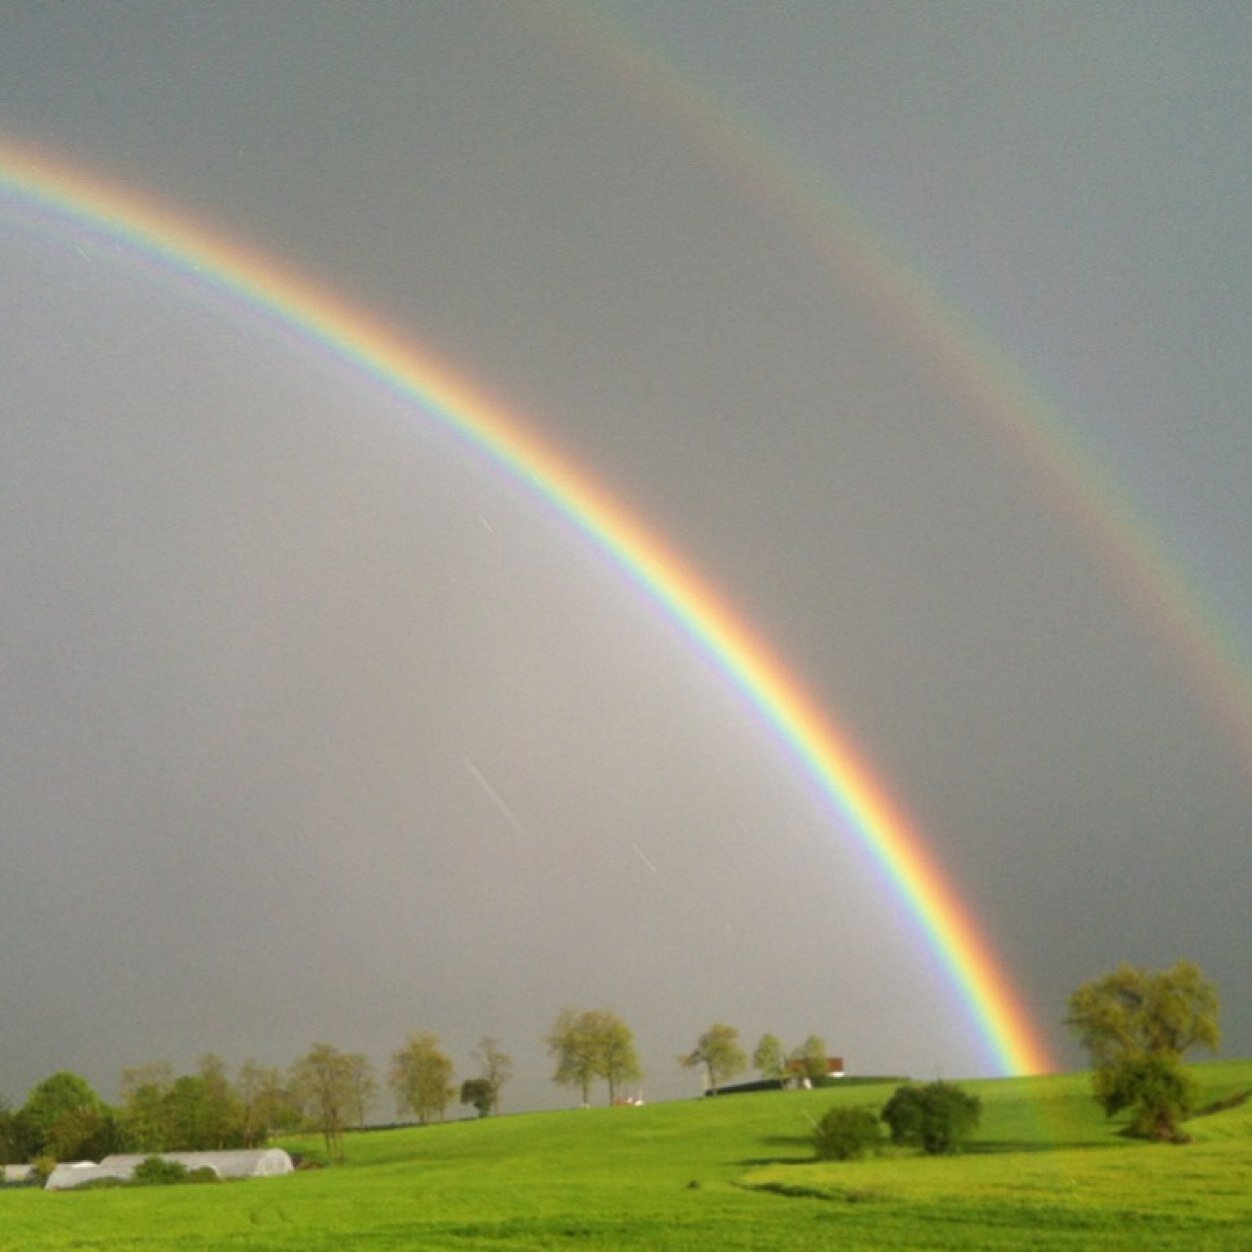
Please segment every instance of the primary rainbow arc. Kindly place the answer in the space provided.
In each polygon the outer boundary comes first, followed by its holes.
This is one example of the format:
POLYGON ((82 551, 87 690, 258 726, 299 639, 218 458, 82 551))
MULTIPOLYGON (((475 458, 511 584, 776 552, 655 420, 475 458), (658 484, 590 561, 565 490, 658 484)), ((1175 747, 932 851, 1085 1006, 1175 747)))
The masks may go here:
POLYGON ((525 482, 631 575, 715 661, 787 745, 831 802, 844 828, 862 843, 890 881, 948 974, 979 1036, 997 1067, 1007 1073, 1041 1073, 1055 1068, 1049 1050, 976 921, 930 853, 920 832, 883 788, 843 730, 823 712, 781 661, 705 580, 624 506, 535 432, 438 361, 332 291, 266 257, 226 239, 127 187, 120 187, 43 152, 0 141, 0 191, 90 225, 279 318, 446 424, 513 476, 525 482))

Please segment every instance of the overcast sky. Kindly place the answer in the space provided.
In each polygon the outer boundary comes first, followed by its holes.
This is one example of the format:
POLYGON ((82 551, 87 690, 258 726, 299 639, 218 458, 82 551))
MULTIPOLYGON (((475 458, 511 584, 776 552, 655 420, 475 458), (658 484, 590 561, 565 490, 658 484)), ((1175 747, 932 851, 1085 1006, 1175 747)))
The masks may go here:
MULTIPOLYGON (((1101 538, 1102 496, 1085 513, 969 380, 1014 377, 1035 389, 1030 424, 1128 497, 1240 658, 1252 643, 1251 12, 1245 5, 857 3, 637 0, 622 4, 8 3, 0 7, 0 133, 182 207, 191 219, 306 271, 450 361, 632 506, 724 592, 854 738, 960 890, 1063 1065, 1082 1062, 1060 1024, 1069 990, 1116 964, 1197 960, 1223 992, 1227 1055, 1252 1055, 1247 948, 1252 760, 1196 677, 1216 634, 1165 631, 1101 538), (890 296, 889 274, 913 276, 929 306, 890 296)), ((112 1097, 121 1067, 163 1057, 188 1068, 201 1050, 285 1065, 320 1039, 385 1060, 411 1029, 438 1032, 462 1068, 478 1036, 492 1033, 517 1060, 512 1107, 561 1102, 540 1039, 560 1008, 611 1006, 636 1030, 653 1098, 698 1091, 674 1060, 714 1020, 795 1043, 815 1031, 858 1072, 957 1076, 991 1072, 994 1062, 906 911, 796 765, 687 638, 538 500, 346 365, 100 233, 0 195, 0 647, 0 1092, 15 1100, 55 1068, 77 1069, 112 1097)), ((1224 687, 1228 708, 1250 710, 1243 661, 1224 687)))

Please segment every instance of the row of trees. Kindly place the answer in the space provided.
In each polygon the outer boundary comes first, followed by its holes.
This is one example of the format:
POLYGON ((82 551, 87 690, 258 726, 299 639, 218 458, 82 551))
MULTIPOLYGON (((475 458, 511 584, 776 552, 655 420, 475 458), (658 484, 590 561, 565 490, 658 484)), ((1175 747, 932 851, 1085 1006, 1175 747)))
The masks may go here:
MULTIPOLYGON (((599 1080, 606 1082, 610 1104, 627 1084, 641 1080, 642 1071, 631 1030, 614 1012, 604 1009, 579 1012, 566 1009, 556 1020, 545 1041, 556 1062, 554 1082, 579 1088, 583 1105, 589 1102, 591 1087, 599 1080)), ((693 1050, 678 1059, 683 1067, 703 1070, 707 1088, 713 1092, 748 1069, 748 1057, 737 1028, 718 1022, 700 1035, 693 1050)), ((822 1038, 811 1034, 802 1044, 788 1052, 777 1037, 769 1033, 761 1037, 751 1060, 764 1079, 778 1082, 780 1086, 793 1078, 819 1080, 827 1075, 827 1048, 822 1038)))
MULTIPOLYGON (((212 1052, 201 1056, 193 1073, 176 1076, 169 1062, 151 1062, 122 1071, 120 1105, 109 1107, 78 1074, 59 1072, 37 1086, 19 1110, 0 1105, 0 1163, 49 1156, 59 1160, 97 1158, 119 1150, 150 1152, 258 1146, 280 1132, 314 1128, 323 1134, 329 1159, 342 1159, 344 1132, 364 1125, 380 1094, 380 1079, 367 1056, 319 1043, 286 1070, 247 1060, 231 1079, 224 1061, 212 1052)), ((555 1062, 554 1082, 577 1089, 585 1105, 595 1084, 605 1082, 610 1104, 643 1075, 633 1032, 613 1010, 564 1011, 558 1016, 544 1041, 555 1062)), ((432 1032, 417 1032, 393 1054, 386 1078, 400 1114, 424 1123, 443 1116, 457 1094, 454 1064, 432 1032)), ((712 1091, 746 1070, 749 1062, 736 1028, 717 1022, 700 1036, 693 1050, 679 1059, 683 1066, 702 1069, 712 1091)), ((484 1037, 473 1054, 477 1072, 459 1085, 459 1101, 485 1116, 499 1112, 502 1090, 512 1075, 512 1061, 493 1037, 484 1037)), ((758 1043, 751 1060, 764 1079, 785 1083, 791 1077, 821 1078, 826 1072, 826 1048, 816 1035, 788 1052, 776 1036, 766 1033, 758 1043)))
MULTIPOLYGON (((123 1070, 120 1106, 110 1108, 79 1075, 60 1071, 36 1086, 20 1110, 0 1101, 0 1164, 49 1157, 62 1160, 100 1157, 121 1150, 150 1152, 256 1146, 277 1132, 306 1128, 322 1132, 330 1160, 342 1159, 344 1131, 364 1124, 379 1095, 379 1080, 368 1057, 319 1043, 285 1072, 247 1060, 232 1081, 220 1056, 202 1055, 194 1073, 176 1077, 166 1061, 123 1070)), ((1197 1046, 1216 1048, 1219 1041, 1217 990, 1192 963, 1182 961, 1159 973, 1126 965, 1079 988, 1071 997, 1066 1021, 1092 1055, 1095 1096, 1110 1116, 1130 1110, 1129 1133, 1157 1139, 1179 1139, 1181 1122, 1195 1106, 1195 1086, 1183 1064, 1184 1053, 1197 1046)), ((544 1039, 555 1062, 554 1082, 578 1089, 585 1105, 595 1083, 605 1081, 610 1102, 643 1076, 633 1032, 615 1012, 563 1010, 544 1039)), ((394 1053, 387 1079, 399 1112, 423 1123, 443 1115, 456 1094, 454 1067, 435 1034, 420 1031, 394 1053)), ((719 1021, 702 1033, 680 1064, 703 1071, 711 1092, 748 1069, 748 1058, 737 1029, 719 1021)), ((751 1057, 764 1080, 823 1079, 827 1072, 826 1047, 817 1035, 788 1051, 775 1035, 764 1034, 751 1057)), ((460 1101, 485 1116, 499 1111, 501 1092, 512 1074, 512 1061, 492 1037, 484 1037, 474 1055, 479 1073, 460 1084, 460 1101)), ((904 1088, 903 1106, 917 1114, 920 1095, 904 1088)), ((949 1100, 950 1093, 938 1088, 926 1098, 949 1100)))
MULTIPOLYGON (((342 1160, 344 1132, 364 1124, 379 1095, 379 1080, 368 1057, 320 1043, 285 1071, 246 1060, 232 1081, 221 1058, 211 1053, 200 1057, 195 1073, 176 1076, 168 1062, 152 1062, 122 1071, 120 1105, 108 1106, 82 1077, 64 1070, 39 1083, 16 1111, 0 1101, 0 1164, 36 1160, 98 1159, 118 1151, 153 1152, 251 1147, 263 1144, 274 1134, 308 1128, 322 1132, 330 1160, 342 1160)), ((456 1093, 452 1083, 454 1067, 433 1034, 419 1032, 394 1054, 388 1078, 399 1112, 423 1122, 443 1114, 456 1093)), ((461 1099, 482 1114, 498 1111, 501 1091, 511 1074, 511 1061, 493 1038, 485 1037, 475 1053, 480 1073, 462 1084, 461 1099)))
MULTIPOLYGON (((780 1087, 793 1079, 815 1082, 827 1076, 828 1062, 826 1044, 819 1036, 810 1035, 798 1046, 788 1052, 778 1036, 768 1033, 761 1037, 752 1055, 752 1063, 765 1081, 777 1081, 780 1087)), ((686 1068, 698 1068, 704 1071, 707 1089, 715 1093, 724 1084, 748 1070, 748 1060, 737 1029, 724 1023, 716 1023, 700 1036, 694 1050, 679 1059, 686 1068)))

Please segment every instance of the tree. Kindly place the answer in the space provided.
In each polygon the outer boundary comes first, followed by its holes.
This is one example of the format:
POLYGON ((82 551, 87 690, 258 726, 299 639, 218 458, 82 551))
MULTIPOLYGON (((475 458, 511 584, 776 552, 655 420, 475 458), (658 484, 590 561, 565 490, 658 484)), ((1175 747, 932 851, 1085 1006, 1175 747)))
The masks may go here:
POLYGON ((129 1151, 155 1152, 173 1147, 169 1121, 170 1112, 168 1096, 173 1086, 174 1078, 171 1065, 166 1061, 155 1061, 122 1070, 120 1086, 122 1097, 120 1120, 124 1140, 129 1151))
POLYGON ((608 1085, 608 1101, 612 1105, 620 1087, 627 1083, 638 1081, 643 1075, 636 1049, 632 1031, 617 1015, 607 1010, 599 1010, 592 1013, 594 1031, 599 1040, 600 1072, 608 1085))
POLYGON ((0 1095, 0 1165, 19 1163, 25 1159, 17 1113, 12 1108, 7 1099, 0 1095))
POLYGON ((721 1023, 715 1023, 698 1038, 696 1049, 679 1060, 687 1068, 704 1067, 708 1089, 715 1094, 722 1082, 743 1072, 747 1067, 747 1058, 739 1042, 739 1031, 734 1027, 721 1023))
POLYGON ((43 1149, 45 1154, 57 1160, 73 1160, 80 1159, 99 1160, 123 1147, 122 1134, 113 1110, 101 1104, 94 1107, 84 1107, 68 1110, 56 1118, 47 1132, 43 1149))
POLYGON ((217 1054, 207 1053, 198 1058, 198 1073, 174 1078, 168 1062, 152 1062, 122 1071, 123 1104, 120 1117, 121 1134, 129 1150, 148 1152, 219 1149, 244 1146, 248 1142, 244 1107, 227 1076, 224 1062, 217 1054))
POLYGON ((557 1059, 553 1081, 563 1086, 576 1086, 580 1089, 583 1106, 588 1105, 590 1086, 598 1075, 599 1058, 595 1037, 589 1026, 587 1013, 579 1014, 567 1009, 559 1014, 545 1041, 549 1051, 557 1059))
POLYGON ((763 1079, 778 1081, 780 1087, 785 1083, 787 1070, 787 1058, 782 1044, 779 1038, 767 1032, 761 1038, 753 1054, 752 1064, 761 1074, 763 1079))
POLYGON ((463 1082, 460 1091, 460 1104, 475 1106, 480 1118, 486 1117, 493 1112, 495 1097, 495 1090, 488 1078, 481 1077, 467 1079, 463 1082))
MULTIPOLYGON (((479 1065, 481 1079, 489 1084, 492 1094, 491 1106, 489 1111, 498 1114, 500 1105, 500 1092, 512 1074, 512 1058, 500 1050, 498 1042, 494 1037, 485 1036, 480 1039, 478 1048, 472 1055, 479 1065)), ((462 1095, 462 1103, 466 1102, 462 1095)))
POLYGON ((588 1103, 591 1083, 600 1077, 608 1082, 610 1104, 622 1084, 639 1079, 642 1075, 632 1032, 616 1014, 608 1010, 593 1010, 580 1013, 565 1009, 558 1017, 545 1040, 557 1063, 553 1080, 559 1084, 579 1087, 584 1105, 588 1103))
POLYGON ((1169 970, 1155 971, 1123 964, 1114 971, 1083 985, 1071 995, 1065 1020, 1092 1056, 1094 1095, 1109 1117, 1130 1109, 1129 1134, 1159 1140, 1178 1140, 1180 1123, 1194 1107, 1195 1089, 1182 1057, 1195 1046, 1215 1050, 1220 1043, 1219 998, 1215 987, 1195 964, 1180 959, 1169 970))
POLYGON ((195 1100, 198 1105, 194 1113, 194 1129, 184 1136, 187 1141, 183 1146, 191 1149, 236 1148, 244 1144, 244 1119, 242 1105, 227 1075, 225 1061, 215 1053, 204 1053, 197 1060, 197 1073, 188 1081, 196 1083, 195 1100))
POLYGON ((798 1047, 793 1049, 789 1061, 789 1069, 812 1082, 816 1082, 826 1077, 828 1068, 826 1045, 823 1039, 815 1035, 811 1035, 798 1047))
POLYGON ((60 1071, 39 1083, 30 1093, 18 1117, 24 1140, 23 1146, 28 1156, 49 1155, 61 1160, 85 1157, 113 1139, 113 1119, 103 1102, 86 1080, 72 1072, 60 1071))
POLYGON ((278 1068, 262 1066, 248 1058, 240 1068, 235 1085, 243 1110, 243 1121, 245 1144, 254 1147, 267 1141, 274 1130, 292 1129, 299 1124, 300 1111, 278 1068))
POLYGON ((245 1141, 243 1108, 230 1086, 219 1080, 221 1076, 203 1073, 178 1077, 164 1100, 167 1109, 166 1140, 160 1147, 164 1149, 194 1151, 241 1147, 245 1141))
POLYGON ((981 1115, 981 1101, 955 1084, 943 1080, 923 1085, 905 1084, 897 1088, 881 1112, 881 1118, 890 1127, 892 1140, 897 1145, 918 1146, 929 1155, 950 1154, 958 1151, 961 1144, 977 1125, 981 1115))
POLYGON ((316 1045, 291 1067, 291 1090, 309 1125, 323 1132, 328 1160, 331 1164, 343 1162, 343 1133, 353 1106, 352 1066, 349 1057, 332 1046, 324 1043, 316 1045))
POLYGON ((405 1046, 394 1054, 389 1081, 396 1095, 400 1112, 412 1112, 423 1125, 433 1113, 442 1116, 454 1093, 453 1083, 454 1063, 440 1050, 438 1036, 428 1032, 412 1034, 405 1046))
POLYGON ((813 1137, 818 1159, 835 1160, 859 1159, 872 1149, 877 1148, 881 1141, 879 1121, 872 1109, 861 1107, 836 1107, 829 1110, 816 1125, 813 1137))
POLYGON ((354 1123, 358 1128, 364 1128, 367 1113, 377 1098, 378 1086, 373 1065, 365 1055, 360 1053, 347 1054, 352 1100, 352 1115, 354 1123))
POLYGON ((144 1088, 148 1087, 167 1091, 172 1085, 174 1078, 171 1063, 165 1059, 122 1069, 120 1087, 123 1103, 128 1102, 132 1096, 144 1088))

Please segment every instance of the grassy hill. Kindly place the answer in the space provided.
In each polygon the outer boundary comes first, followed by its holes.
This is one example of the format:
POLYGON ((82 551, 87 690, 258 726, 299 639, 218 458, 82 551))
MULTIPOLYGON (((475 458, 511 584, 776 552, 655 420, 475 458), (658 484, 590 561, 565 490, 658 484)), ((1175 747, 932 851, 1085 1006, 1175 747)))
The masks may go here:
MULTIPOLYGON (((935 1160, 896 1151, 857 1163, 817 1163, 807 1140, 812 1121, 836 1102, 881 1107, 893 1086, 744 1095, 643 1107, 542 1113, 350 1136, 345 1167, 222 1186, 131 1189, 81 1193, 0 1192, 0 1249, 125 1248, 441 1249, 564 1248, 768 1249, 871 1248, 1245 1249, 1252 1245, 1252 1103, 1191 1122, 1195 1142, 1181 1149, 1121 1139, 1090 1099, 1086 1074, 965 1083, 984 1100, 983 1123, 965 1155, 935 1160)), ((1252 1060, 1197 1066, 1207 1101, 1252 1087, 1252 1060)), ((312 1139, 289 1146, 316 1150, 312 1139)))

